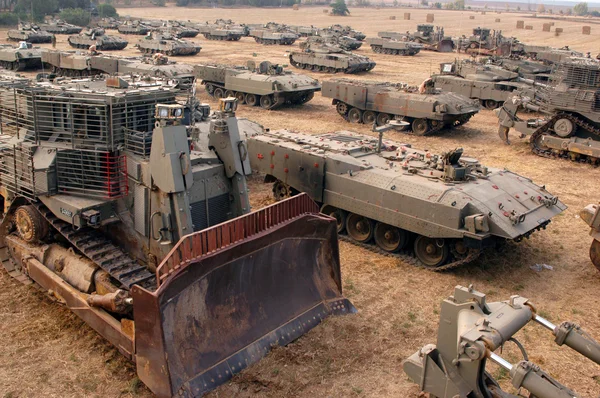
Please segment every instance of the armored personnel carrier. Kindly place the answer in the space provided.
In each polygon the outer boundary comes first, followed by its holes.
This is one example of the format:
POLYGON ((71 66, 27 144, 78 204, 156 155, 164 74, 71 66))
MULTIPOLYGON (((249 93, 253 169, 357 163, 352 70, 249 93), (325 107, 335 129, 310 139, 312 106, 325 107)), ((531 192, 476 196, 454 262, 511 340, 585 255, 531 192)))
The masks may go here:
POLYGON ((412 381, 418 385, 419 389, 433 397, 446 398, 459 397, 481 398, 496 397, 513 398, 525 396, 544 398, 569 398, 582 396, 563 385, 529 359, 525 346, 513 336, 531 322, 539 324, 550 332, 559 346, 567 346, 600 365, 600 345, 578 325, 572 322, 565 322, 555 325, 535 312, 539 307, 526 298, 515 295, 503 302, 488 302, 485 294, 471 287, 456 286, 453 295, 444 300, 441 306, 437 344, 427 344, 403 362, 404 371, 412 381), (502 349, 507 342, 515 343, 524 358, 515 364, 494 352, 502 349), (518 396, 504 391, 492 374, 502 375, 506 386, 518 392, 518 396), (494 368, 486 366, 490 362, 498 366, 494 368))
POLYGON ((317 36, 321 33, 320 32, 319 28, 312 26, 297 26, 291 25, 287 27, 301 37, 306 37, 317 36))
POLYGON ((291 51, 289 56, 290 64, 295 67, 300 69, 311 70, 314 72, 336 73, 341 72, 348 74, 371 71, 377 64, 367 57, 343 50, 338 46, 327 44, 311 43, 307 43, 307 45, 303 46, 302 51, 291 51))
POLYGON ((331 79, 323 83, 322 96, 328 98, 332 98, 332 103, 340 115, 349 122, 383 126, 391 120, 401 120, 409 123, 413 134, 422 135, 430 134, 445 128, 452 128, 468 122, 479 110, 479 105, 474 101, 459 94, 448 92, 440 93, 429 80, 425 81, 420 88, 412 88, 402 84, 395 84, 345 79, 331 79))
POLYGON ((67 23, 59 20, 55 20, 48 23, 40 25, 40 29, 53 34, 79 34, 83 28, 79 26, 67 23))
POLYGON ((208 94, 216 98, 235 97, 240 103, 252 106, 260 105, 263 109, 274 109, 286 104, 293 105, 300 105, 309 101, 314 97, 314 93, 322 89, 318 81, 307 76, 295 74, 285 70, 279 65, 274 65, 267 61, 261 62, 257 67, 253 61, 249 61, 247 67, 235 67, 220 65, 194 65, 195 76, 200 79, 208 94))
POLYGON ((7 35, 7 39, 13 41, 23 41, 34 44, 41 43, 51 43, 52 41, 53 35, 50 33, 41 29, 39 26, 30 24, 19 24, 18 29, 14 29, 8 30, 7 35))
POLYGON ((366 38, 365 34, 359 31, 353 29, 349 26, 343 26, 339 24, 335 24, 327 28, 321 29, 319 34, 324 34, 335 33, 340 34, 344 36, 348 36, 360 41, 362 41, 366 38))
POLYGON ((160 53, 169 56, 192 56, 198 54, 202 50, 200 46, 192 42, 177 38, 173 36, 165 35, 154 33, 138 41, 136 45, 139 51, 145 54, 151 54, 160 53))
POLYGON ((251 173, 243 135, 261 129, 257 124, 235 117, 235 100, 224 102, 212 118, 205 112, 192 112, 175 102, 177 91, 165 83, 110 78, 105 81, 91 80, 0 89, 0 112, 3 123, 3 140, 0 155, 0 189, 4 213, 0 227, 0 257, 4 270, 17 280, 27 284, 34 282, 53 294, 136 365, 139 379, 158 397, 201 396, 263 357, 273 345, 284 345, 298 338, 330 315, 356 312, 351 303, 342 296, 335 220, 318 213, 318 207, 306 194, 251 213, 245 177, 251 173), (199 124, 183 125, 190 115, 203 117, 199 124))
POLYGON ((254 38, 256 42, 260 44, 273 45, 291 45, 298 39, 298 35, 290 31, 286 28, 278 28, 274 29, 262 28, 254 28, 249 30, 249 36, 254 38))
POLYGON ((93 47, 98 51, 123 50, 128 44, 129 42, 119 36, 106 35, 104 30, 99 28, 92 28, 78 35, 69 36, 68 43, 73 47, 81 49, 86 49, 93 47))
POLYGON ((117 26, 117 31, 122 34, 142 35, 146 35, 150 32, 150 28, 146 26, 139 21, 135 20, 128 20, 117 26))
POLYGON ((417 31, 413 33, 408 32, 404 33, 394 32, 378 32, 378 36, 382 38, 397 40, 406 40, 422 44, 424 50, 443 52, 452 52, 455 48, 455 44, 451 37, 445 36, 443 27, 435 26, 428 24, 419 24, 417 27, 417 31))
POLYGON ((478 99, 486 109, 495 109, 499 107, 517 90, 521 90, 534 97, 534 80, 521 78, 517 72, 513 72, 491 64, 483 64, 467 60, 457 60, 450 63, 441 63, 440 68, 441 74, 431 76, 434 86, 446 92, 453 92, 474 99, 478 99))
POLYGON ((422 45, 417 43, 406 41, 400 41, 391 39, 379 38, 370 38, 366 41, 370 46, 373 52, 386 54, 393 55, 412 56, 418 54, 423 47, 422 45))
POLYGON ((579 59, 559 65, 550 84, 537 90, 535 98, 518 92, 499 110, 499 134, 502 140, 509 144, 508 134, 511 127, 523 135, 530 135, 530 144, 533 152, 541 156, 567 158, 576 161, 583 161, 595 164, 600 164, 600 63, 590 59, 579 59), (519 109, 524 107, 548 116, 544 119, 537 119, 522 120, 517 116, 519 109))
POLYGON ((273 193, 278 200, 295 192, 305 192, 321 205, 321 211, 336 218, 339 233, 346 232, 351 241, 365 246, 373 240, 379 249, 389 253, 394 253, 412 263, 436 271, 446 270, 474 260, 483 249, 507 240, 518 241, 536 231, 546 227, 550 220, 566 208, 557 198, 527 178, 506 170, 487 168, 475 159, 462 157, 462 148, 439 155, 415 149, 409 145, 383 139, 381 130, 379 138, 340 131, 316 136, 283 130, 264 133, 248 138, 248 150, 252 169, 265 174, 267 182, 274 182, 273 193))
POLYGON ((18 48, 11 45, 0 45, 0 66, 7 70, 20 71, 28 69, 37 69, 42 68, 42 50, 37 47, 34 48, 30 43, 24 42, 20 42, 18 48))
POLYGON ((591 228, 590 234, 593 238, 589 253, 591 261, 596 268, 600 271, 600 206, 597 204, 590 204, 583 209, 580 213, 581 219, 588 224, 591 228))

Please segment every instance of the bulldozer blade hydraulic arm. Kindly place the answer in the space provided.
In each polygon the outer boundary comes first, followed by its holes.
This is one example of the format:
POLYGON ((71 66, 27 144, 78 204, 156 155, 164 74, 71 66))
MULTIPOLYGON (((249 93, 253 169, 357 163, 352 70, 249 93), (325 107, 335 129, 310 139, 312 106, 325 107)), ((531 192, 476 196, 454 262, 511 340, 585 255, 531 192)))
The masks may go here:
POLYGON ((302 194, 258 211, 183 238, 157 270, 159 286, 154 293, 136 285, 132 290, 135 319, 136 360, 139 378, 159 397, 182 396, 199 396, 225 382, 237 373, 266 355, 272 345, 285 345, 313 328, 329 315, 352 313, 356 311, 352 304, 342 296, 339 257, 335 220, 318 213, 318 207, 307 195, 302 194))

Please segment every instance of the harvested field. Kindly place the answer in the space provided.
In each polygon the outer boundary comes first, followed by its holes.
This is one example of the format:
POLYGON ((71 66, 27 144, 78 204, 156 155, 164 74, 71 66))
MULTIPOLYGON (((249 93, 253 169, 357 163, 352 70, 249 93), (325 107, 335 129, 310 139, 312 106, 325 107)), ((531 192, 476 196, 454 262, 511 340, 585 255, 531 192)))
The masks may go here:
MULTIPOLYGON (((447 273, 431 273, 388 257, 384 257, 346 243, 340 243, 345 294, 359 310, 357 315, 332 318, 285 348, 277 348, 264 359, 209 395, 213 397, 417 397, 418 391, 402 371, 400 362, 426 343, 435 343, 440 301, 451 293, 456 284, 473 284, 493 301, 507 299, 512 293, 531 298, 543 315, 553 321, 574 320, 600 340, 600 274, 588 260, 589 228, 577 217, 580 208, 600 200, 599 169, 566 161, 545 159, 531 154, 527 141, 513 137, 513 146, 504 146, 497 136, 497 120, 493 112, 484 109, 463 127, 424 138, 392 132, 386 137, 438 152, 462 146, 468 156, 476 157, 486 165, 508 169, 527 176, 557 195, 570 209, 554 219, 547 229, 518 244, 508 244, 501 253, 489 252, 474 263, 447 273), (554 270, 534 271, 529 266, 542 263, 551 265, 554 270)), ((153 396, 135 377, 135 367, 74 315, 32 287, 24 287, 0 271, 0 333, 3 343, 0 352, 0 397, 149 397, 153 396)), ((255 23, 273 21, 301 25, 327 26, 335 23, 348 24, 372 37, 382 30, 414 31, 431 10, 410 9, 411 20, 389 20, 390 13, 400 16, 402 10, 351 9, 351 17, 331 17, 322 12, 323 7, 303 7, 299 9, 236 9, 130 8, 119 10, 122 15, 202 21, 228 17, 238 22, 255 23)), ((542 30, 543 20, 527 19, 533 30, 516 30, 516 23, 523 15, 504 12, 499 23, 493 13, 468 20, 474 12, 435 11, 435 25, 444 26, 447 35, 469 35, 473 26, 491 27, 530 44, 564 46, 595 55, 600 48, 600 35, 581 35, 583 22, 558 21, 556 25, 565 30, 559 37, 542 30)), ((560 381, 588 398, 600 396, 600 368, 567 348, 556 346, 550 334, 533 324, 517 335, 527 348, 531 359, 560 381)), ((368 126, 347 124, 335 111, 328 100, 318 95, 305 106, 271 111, 241 106, 238 114, 272 129, 285 128, 315 133, 346 129, 372 135, 368 126)), ((417 84, 439 69, 439 63, 462 55, 424 52, 412 57, 375 54, 365 45, 356 52, 373 58, 378 66, 370 73, 345 77, 417 84)), ((212 62, 241 64, 250 59, 287 64, 287 51, 295 46, 262 46, 247 37, 238 42, 218 42, 197 38, 203 50, 194 57, 172 57, 178 61, 195 63, 212 62)), ((257 208, 270 203, 270 188, 255 177, 251 181, 253 205, 257 208)), ((133 44, 141 37, 128 36, 130 47, 114 54, 139 55, 133 44)), ((511 345, 502 355, 516 363, 520 358, 511 345)), ((491 367, 493 376, 503 377, 501 384, 513 393, 505 374, 491 367)), ((70 49, 64 36, 58 36, 58 49, 70 49)), ((214 106, 215 102, 199 87, 199 97, 214 106)), ((308 73, 324 81, 332 76, 308 73)), ((5 28, 0 34, 5 39, 5 28)))

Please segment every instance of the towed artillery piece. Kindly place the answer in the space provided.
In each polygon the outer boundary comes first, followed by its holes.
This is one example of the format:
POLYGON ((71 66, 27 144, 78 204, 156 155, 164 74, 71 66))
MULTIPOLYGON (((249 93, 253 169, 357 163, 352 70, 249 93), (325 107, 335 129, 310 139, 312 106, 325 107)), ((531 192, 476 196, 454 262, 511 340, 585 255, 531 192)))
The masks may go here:
POLYGON ((485 249, 510 241, 518 241, 547 226, 551 219, 566 208, 557 198, 527 178, 507 170, 487 168, 475 159, 463 157, 461 148, 439 155, 413 148, 409 145, 382 139, 384 126, 378 138, 341 131, 316 136, 283 130, 262 133, 248 139, 248 150, 252 169, 266 175, 265 182, 274 182, 273 191, 276 200, 303 191, 321 205, 321 211, 336 218, 339 234, 346 232, 350 241, 369 248, 372 240, 383 253, 396 256, 410 263, 435 271, 442 271, 473 261, 485 249))
POLYGON ((600 206, 596 204, 590 204, 583 209, 580 213, 581 219, 589 225, 591 229, 590 234, 593 238, 592 243, 590 247, 589 253, 590 259, 595 267, 600 271, 600 206))
POLYGON ((344 36, 348 36, 357 40, 362 41, 366 38, 365 34, 359 31, 353 29, 349 26, 343 26, 339 24, 334 24, 327 28, 320 29, 319 34, 326 34, 335 33, 340 34, 344 36))
POLYGON ((55 20, 48 23, 40 24, 40 29, 44 31, 48 32, 52 34, 78 34, 84 29, 80 26, 70 24, 60 20, 55 20))
POLYGON ((564 158, 596 164, 600 163, 600 64, 594 60, 580 59, 558 65, 550 84, 537 90, 534 97, 522 92, 516 92, 498 111, 499 125, 499 137, 509 145, 509 132, 512 127, 524 137, 528 135, 532 151, 540 156, 564 158), (517 114, 522 107, 546 115, 546 119, 520 119, 517 114))
POLYGON ((349 122, 383 126, 391 120, 399 120, 407 122, 411 131, 416 135, 423 135, 430 134, 443 129, 457 127, 469 121, 479 110, 479 105, 472 100, 459 94, 437 91, 429 80, 424 82, 419 90, 400 84, 396 84, 343 79, 331 79, 323 83, 322 92, 323 97, 330 98, 339 115, 349 122))
POLYGON ((150 32, 150 28, 137 20, 129 20, 124 22, 117 26, 117 31, 122 34, 141 35, 146 35, 150 32))
POLYGON ((290 64, 296 68, 308 70, 315 72, 338 73, 342 72, 348 74, 371 71, 377 64, 368 57, 343 50, 338 46, 328 44, 314 43, 306 43, 301 47, 302 51, 291 51, 289 56, 290 64))
POLYGON ((160 53, 169 56, 191 56, 196 55, 201 51, 201 47, 194 43, 168 35, 153 33, 138 41, 136 48, 144 54, 153 54, 160 53))
POLYGON ((437 343, 426 345, 403 362, 403 370, 419 388, 433 397, 446 398, 461 397, 484 398, 492 397, 513 398, 523 397, 525 392, 520 389, 526 389, 530 397, 545 398, 578 398, 582 396, 562 384, 529 360, 526 349, 514 336, 519 331, 532 321, 547 329, 554 335, 556 343, 560 346, 566 345, 596 363, 600 365, 600 345, 575 323, 567 322, 556 325, 536 313, 536 307, 526 298, 515 295, 505 302, 486 302, 486 295, 469 287, 456 286, 453 295, 443 301, 441 307, 437 343), (503 391, 499 383, 486 368, 489 360, 507 372, 511 385, 521 393, 514 395, 503 391), (510 341, 516 344, 524 358, 518 363, 513 364, 494 352, 510 341))
POLYGON ((8 30, 7 35, 7 39, 13 41, 23 41, 34 44, 41 43, 51 43, 53 39, 54 35, 46 31, 42 30, 39 26, 30 24, 23 24, 19 23, 18 29, 14 29, 8 30))
POLYGON ((29 69, 37 69, 42 68, 42 48, 34 47, 29 43, 25 42, 20 42, 18 48, 11 45, 0 45, 0 66, 8 70, 19 71, 29 69))
POLYGON ((260 44, 271 45, 293 45, 298 38, 298 35, 285 27, 280 27, 271 29, 262 27, 264 28, 251 28, 249 31, 249 36, 254 38, 256 42, 260 44))
POLYGON ((383 38, 402 41, 405 40, 418 43, 423 45, 423 49, 426 50, 441 52, 452 52, 455 48, 455 44, 451 37, 445 36, 443 27, 435 26, 428 24, 419 24, 417 27, 417 31, 413 33, 408 32, 404 33, 392 32, 378 32, 378 37, 383 38))
POLYGON ((402 41, 390 39, 382 38, 370 38, 366 40, 374 52, 392 55, 413 56, 419 53, 423 46, 420 44, 407 41, 402 41))
POLYGON ((73 48, 84 49, 92 48, 92 50, 102 51, 123 50, 128 44, 129 42, 119 36, 106 35, 104 30, 99 28, 92 28, 78 35, 69 36, 68 42, 73 48))
POLYGON ((330 315, 355 312, 351 303, 343 298, 335 220, 321 214, 308 196, 300 196, 251 213, 245 177, 251 173, 243 136, 262 127, 247 120, 235 118, 235 100, 226 100, 211 118, 204 106, 185 108, 175 102, 177 92, 164 82, 130 81, 112 77, 104 81, 94 80, 0 88, 3 142, 0 151, 0 189, 4 213, 0 227, 0 260, 7 273, 24 284, 36 283, 53 294, 136 365, 138 376, 157 397, 201 396, 263 357, 273 345, 284 345, 306 333, 330 315))
POLYGON ((263 109, 274 109, 286 105, 300 105, 309 101, 314 97, 314 93, 321 90, 321 86, 318 81, 307 76, 286 71, 279 65, 274 65, 267 61, 261 62, 257 67, 253 61, 249 61, 247 67, 234 67, 222 65, 194 65, 194 71, 196 76, 205 86, 207 93, 217 99, 228 97, 236 97, 239 103, 254 106, 260 105, 263 109))

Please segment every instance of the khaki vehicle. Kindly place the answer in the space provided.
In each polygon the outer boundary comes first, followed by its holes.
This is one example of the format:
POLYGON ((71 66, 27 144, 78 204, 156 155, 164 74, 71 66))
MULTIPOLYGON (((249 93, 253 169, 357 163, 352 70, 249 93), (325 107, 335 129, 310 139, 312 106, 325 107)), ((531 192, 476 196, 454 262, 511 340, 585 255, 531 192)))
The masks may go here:
POLYGON ((373 69, 377 65, 370 58, 347 51, 342 50, 339 46, 323 43, 316 43, 307 43, 301 47, 302 51, 291 51, 289 56, 290 64, 295 67, 301 69, 310 70, 314 72, 337 73, 342 73, 350 74, 354 73, 367 72, 373 69))
POLYGON ((287 27, 301 37, 305 37, 318 36, 320 32, 319 28, 312 26, 294 26, 292 25, 287 27))
POLYGON ((13 29, 7 31, 7 39, 13 41, 23 41, 34 44, 41 43, 51 43, 54 35, 46 31, 42 30, 39 26, 30 24, 22 24, 20 23, 17 30, 13 29))
POLYGON ((328 98, 332 98, 332 102, 339 114, 351 123, 364 123, 369 125, 376 124, 383 127, 391 120, 400 120, 409 123, 409 128, 415 135, 423 135, 430 134, 443 129, 457 127, 469 121, 479 110, 479 105, 470 99, 454 93, 439 93, 432 85, 430 81, 425 81, 420 89, 415 89, 402 84, 396 84, 343 79, 331 79, 323 83, 322 96, 328 98))
POLYGON ((192 56, 197 54, 201 51, 201 47, 194 43, 168 35, 153 33, 138 41, 136 48, 144 54, 153 54, 160 53, 169 56, 192 56))
POLYGON ((594 266, 600 271, 600 206, 597 204, 590 204, 583 209, 580 213, 580 216, 583 221, 591 227, 590 235, 592 236, 593 240, 589 252, 590 258, 594 266))
POLYGON ((503 36, 501 30, 494 30, 478 27, 473 29, 473 35, 469 37, 463 37, 458 40, 457 48, 461 51, 465 52, 481 54, 511 55, 514 47, 515 50, 519 48, 518 41, 513 38, 508 38, 503 36))
POLYGON ((336 46, 346 51, 351 51, 359 49, 362 46, 363 42, 352 38, 348 36, 344 36, 337 34, 331 34, 327 35, 323 34, 324 35, 312 36, 308 37, 305 42, 300 43, 300 48, 303 49, 312 44, 318 45, 321 44, 333 46, 336 46))
POLYGON ((167 33, 171 33, 180 38, 193 38, 199 35, 199 30, 181 23, 181 22, 174 20, 169 20, 163 26, 161 31, 167 33))
POLYGON ((217 114, 187 126, 184 119, 206 113, 189 111, 175 102, 177 92, 165 82, 110 78, 105 81, 90 80, 0 89, 2 123, 9 123, 10 131, 4 128, 0 159, 0 189, 4 213, 0 227, 0 258, 4 269, 15 279, 26 284, 36 283, 52 294, 111 343, 136 366, 138 376, 157 397, 201 396, 263 357, 274 345, 285 345, 312 329, 329 315, 356 312, 351 303, 343 297, 335 219, 319 214, 317 206, 306 194, 251 213, 246 178, 251 172, 243 135, 262 129, 258 124, 235 117, 235 100, 223 102, 217 114))
POLYGON ((40 24, 40 29, 53 34, 77 34, 81 32, 83 28, 80 26, 73 25, 60 20, 55 20, 48 23, 40 24))
POLYGON ((423 47, 421 44, 419 44, 407 41, 400 41, 391 39, 379 38, 370 38, 366 40, 366 41, 374 52, 392 55, 412 56, 418 54, 423 47))
POLYGON ((116 30, 121 23, 122 23, 120 20, 110 17, 106 18, 103 18, 99 21, 98 21, 96 25, 100 28, 110 30, 116 30))
POLYGON ((95 28, 86 31, 78 35, 69 36, 68 43, 73 47, 81 49, 87 49, 91 47, 98 51, 123 50, 128 44, 129 42, 119 36, 106 35, 104 30, 99 28, 95 28))
POLYGON ((516 398, 526 396, 544 398, 573 398, 582 396, 562 384, 529 360, 526 349, 514 336, 532 321, 542 326, 550 332, 559 346, 565 345, 600 365, 600 345, 578 325, 572 322, 566 322, 556 325, 536 313, 537 307, 526 298, 515 295, 503 302, 488 302, 484 293, 477 291, 472 287, 456 286, 453 294, 442 302, 436 344, 427 344, 402 363, 404 371, 419 389, 433 397, 446 398, 460 397, 479 398, 516 398), (523 360, 513 364, 494 352, 503 348, 507 342, 515 343, 523 356, 523 360), (493 374, 503 375, 504 384, 519 392, 515 395, 504 391, 498 381, 493 378, 493 374), (492 368, 486 366, 490 361, 498 367, 492 368))
POLYGON ((249 36, 254 38, 256 42, 260 44, 273 45, 292 45, 298 39, 298 35, 290 31, 286 28, 269 29, 267 28, 252 28, 249 32, 249 36))
POLYGON ((236 97, 239 103, 254 106, 260 105, 263 109, 274 109, 286 104, 291 105, 300 105, 309 101, 314 97, 314 93, 322 89, 318 81, 307 76, 285 71, 281 66, 272 64, 267 61, 261 62, 257 67, 253 61, 249 61, 247 67, 236 67, 221 65, 194 65, 195 76, 204 84, 208 94, 218 99, 228 97, 236 97))
POLYGON ((243 36, 247 36, 245 30, 240 26, 235 26, 227 24, 208 24, 208 22, 204 25, 197 25, 198 30, 206 39, 210 40, 233 41, 239 41, 243 36))
POLYGON ((565 62, 569 62, 573 58, 582 58, 585 54, 575 51, 571 50, 567 49, 552 49, 548 51, 542 51, 538 52, 535 58, 540 61, 546 64, 551 65, 560 64, 565 62))
POLYGON ((42 69, 42 48, 34 47, 29 43, 25 42, 20 42, 18 48, 11 45, 0 45, 0 66, 7 70, 20 71, 28 69, 42 69))
POLYGON ((534 83, 547 84, 551 78, 552 74, 552 67, 541 62, 516 58, 499 57, 495 56, 489 58, 489 62, 494 65, 499 66, 506 70, 513 72, 518 73, 519 77, 533 81, 534 83))
POLYGON ((475 159, 462 157, 462 148, 439 155, 413 148, 409 145, 383 139, 381 128, 379 138, 342 131, 319 135, 302 134, 288 131, 270 131, 248 138, 248 150, 252 169, 265 174, 267 182, 274 182, 273 193, 278 200, 297 192, 304 192, 321 205, 321 211, 336 218, 339 234, 346 232, 351 241, 366 246, 373 240, 380 250, 400 257, 413 264, 435 271, 446 270, 474 260, 484 250, 506 241, 518 241, 536 231, 545 228, 551 219, 567 208, 557 198, 527 178, 503 169, 487 168, 475 159))
POLYGON ((455 48, 455 44, 451 37, 445 36, 443 27, 435 26, 428 24, 419 24, 417 27, 417 31, 413 33, 407 32, 403 33, 393 32, 378 32, 378 37, 402 41, 405 40, 422 44, 424 50, 428 50, 442 52, 452 52, 455 48))
POLYGON ((329 34, 333 33, 351 37, 357 40, 362 41, 366 38, 365 34, 359 31, 354 30, 349 26, 343 26, 339 24, 335 24, 327 28, 321 29, 320 28, 319 35, 325 34, 329 34))
POLYGON ((129 20, 124 22, 117 27, 117 31, 122 34, 145 35, 150 32, 150 28, 146 26, 137 20, 129 20))

